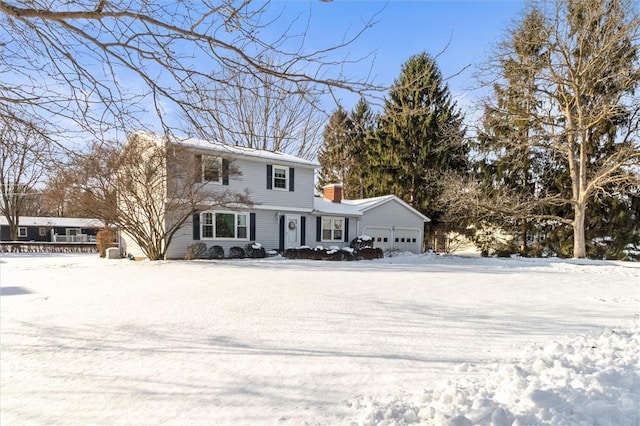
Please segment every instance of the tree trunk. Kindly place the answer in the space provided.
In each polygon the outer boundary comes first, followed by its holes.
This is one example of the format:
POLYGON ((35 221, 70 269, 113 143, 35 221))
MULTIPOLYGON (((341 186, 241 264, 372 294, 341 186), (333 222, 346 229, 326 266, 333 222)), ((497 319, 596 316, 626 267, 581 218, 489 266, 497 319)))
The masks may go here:
POLYGON ((574 236, 573 255, 574 258, 586 258, 585 227, 586 203, 584 202, 576 202, 574 205, 574 211, 573 232, 574 236))
POLYGON ((520 246, 520 250, 519 250, 521 255, 526 255, 527 249, 527 244, 528 226, 527 221, 523 221, 522 226, 521 224, 520 246))

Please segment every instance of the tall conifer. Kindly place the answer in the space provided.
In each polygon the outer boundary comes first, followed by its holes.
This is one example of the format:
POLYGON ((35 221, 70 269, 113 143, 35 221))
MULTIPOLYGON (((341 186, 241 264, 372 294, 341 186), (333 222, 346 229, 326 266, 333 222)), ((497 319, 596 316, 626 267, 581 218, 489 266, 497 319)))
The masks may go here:
POLYGON ((369 151, 374 163, 373 169, 377 171, 377 183, 373 195, 395 194, 436 222, 440 215, 435 203, 440 193, 439 179, 445 172, 465 170, 467 149, 464 140, 465 130, 463 124, 463 117, 452 98, 448 87, 433 57, 424 52, 411 57, 402 67, 400 76, 394 83, 385 102, 384 109, 377 134, 377 146, 369 151))

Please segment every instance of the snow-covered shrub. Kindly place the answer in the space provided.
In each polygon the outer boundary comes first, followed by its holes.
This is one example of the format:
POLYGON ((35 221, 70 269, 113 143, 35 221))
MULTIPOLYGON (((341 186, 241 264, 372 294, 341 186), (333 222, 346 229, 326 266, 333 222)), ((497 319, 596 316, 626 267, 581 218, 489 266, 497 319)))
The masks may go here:
POLYGON ((266 256, 266 252, 264 248, 261 244, 254 242, 250 242, 252 243, 247 244, 245 248, 246 256, 250 258, 265 258, 266 256))
POLYGON ((329 261, 357 260, 384 258, 384 252, 379 248, 375 248, 367 247, 357 250, 350 248, 342 248, 335 246, 327 248, 320 246, 313 249, 307 247, 303 247, 286 250, 285 257, 292 259, 322 260, 329 261))
POLYGON ((229 257, 232 259, 236 259, 245 258, 246 256, 245 250, 241 247, 235 246, 230 248, 229 257))
POLYGON ((374 247, 374 243, 373 239, 369 236, 365 235, 360 235, 351 241, 350 246, 352 248, 355 250, 359 250, 365 248, 372 248, 374 247))
POLYGON ((206 244, 202 242, 198 242, 192 244, 187 247, 184 259, 187 260, 199 259, 206 258, 207 250, 206 244))
POLYGON ((216 245, 209 247, 208 251, 207 252, 207 257, 211 259, 223 259, 224 257, 224 251, 223 247, 216 245))
POLYGON ((379 259, 384 257, 384 253, 382 249, 378 248, 368 247, 367 247, 354 251, 354 256, 356 260, 366 260, 379 259))
POLYGON ((285 257, 292 259, 316 259, 316 253, 319 251, 318 248, 312 249, 308 247, 302 247, 298 248, 290 248, 285 251, 285 257))

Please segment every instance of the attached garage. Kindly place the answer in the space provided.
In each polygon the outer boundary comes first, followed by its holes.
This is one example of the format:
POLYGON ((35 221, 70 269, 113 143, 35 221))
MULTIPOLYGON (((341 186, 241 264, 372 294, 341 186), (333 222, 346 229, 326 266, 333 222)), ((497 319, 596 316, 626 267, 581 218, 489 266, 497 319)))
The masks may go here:
POLYGON ((384 250, 397 250, 418 253, 423 252, 424 232, 424 223, 431 220, 394 195, 358 200, 343 200, 343 204, 348 204, 356 208, 362 215, 359 224, 359 233, 370 236, 374 239, 374 247, 378 247, 384 250))
MULTIPOLYGON (((374 247, 387 251, 392 250, 407 251, 415 253, 423 253, 424 237, 424 224, 431 220, 396 196, 392 195, 356 200, 350 200, 342 199, 342 186, 338 184, 324 186, 323 197, 316 197, 314 201, 314 215, 323 218, 339 218, 350 224, 352 236, 367 235, 373 239, 374 247)), ((327 241, 318 239, 317 243, 322 244, 327 241)), ((344 242, 348 242, 348 237, 344 242)))

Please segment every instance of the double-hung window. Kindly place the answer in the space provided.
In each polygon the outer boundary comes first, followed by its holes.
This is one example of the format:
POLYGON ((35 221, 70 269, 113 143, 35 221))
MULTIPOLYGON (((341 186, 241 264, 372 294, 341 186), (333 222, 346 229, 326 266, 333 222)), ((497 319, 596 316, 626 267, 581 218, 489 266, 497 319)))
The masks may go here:
POLYGON ((18 237, 27 237, 27 228, 25 227, 18 227, 18 237))
POLYGON ((273 185, 274 189, 279 189, 288 190, 288 176, 289 168, 285 167, 273 166, 273 185))
POLYGON ((222 158, 218 157, 210 156, 202 156, 202 178, 203 182, 207 182, 222 183, 223 168, 222 163, 222 158))
POLYGON ((248 240, 248 230, 249 214, 241 212, 203 212, 201 216, 201 235, 203 239, 231 239, 248 240))
POLYGON ((322 219, 322 241, 340 241, 343 239, 344 219, 345 218, 324 217, 322 219))

